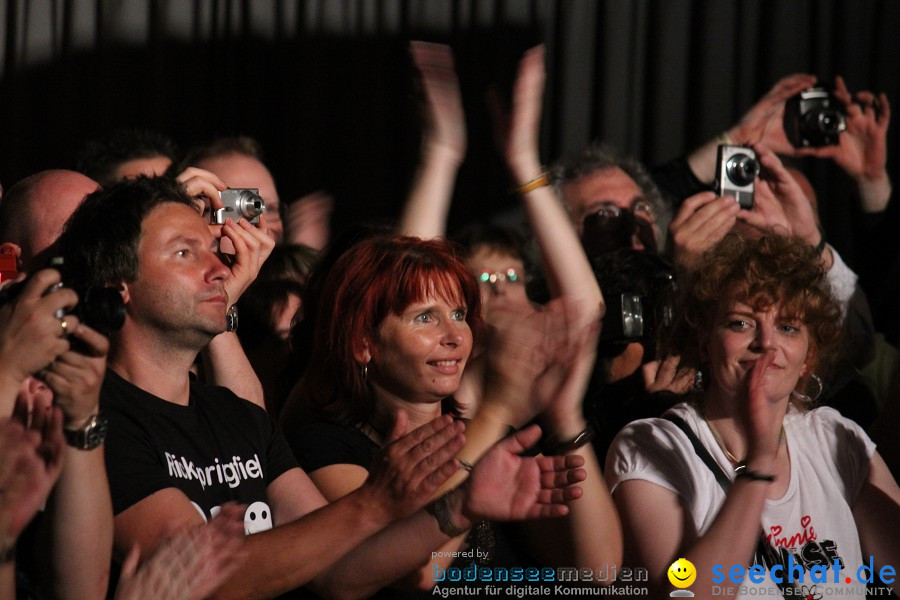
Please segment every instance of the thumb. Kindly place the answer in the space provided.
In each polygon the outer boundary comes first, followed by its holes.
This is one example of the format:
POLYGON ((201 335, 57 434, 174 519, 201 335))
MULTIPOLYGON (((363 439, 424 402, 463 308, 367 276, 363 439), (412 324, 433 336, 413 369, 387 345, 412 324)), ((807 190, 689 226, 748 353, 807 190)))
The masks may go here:
POLYGON ((132 577, 135 573, 140 559, 140 546, 135 543, 129 552, 122 566, 121 571, 120 578, 124 579, 132 577))

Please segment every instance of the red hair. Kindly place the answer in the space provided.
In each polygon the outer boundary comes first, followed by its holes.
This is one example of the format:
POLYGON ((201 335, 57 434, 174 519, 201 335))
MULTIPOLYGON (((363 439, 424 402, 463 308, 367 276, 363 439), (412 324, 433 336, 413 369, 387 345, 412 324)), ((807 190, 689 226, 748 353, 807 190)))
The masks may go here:
POLYGON ((356 424, 368 421, 374 409, 374 402, 362 373, 364 365, 358 358, 366 341, 375 339, 379 327, 389 314, 400 315, 411 304, 433 295, 467 307, 466 320, 475 335, 480 325, 480 296, 477 282, 458 254, 456 247, 444 239, 427 240, 395 235, 370 238, 355 244, 340 256, 326 277, 319 300, 319 308, 313 328, 312 355, 307 375, 313 378, 311 401, 314 407, 329 417, 345 424, 356 424))

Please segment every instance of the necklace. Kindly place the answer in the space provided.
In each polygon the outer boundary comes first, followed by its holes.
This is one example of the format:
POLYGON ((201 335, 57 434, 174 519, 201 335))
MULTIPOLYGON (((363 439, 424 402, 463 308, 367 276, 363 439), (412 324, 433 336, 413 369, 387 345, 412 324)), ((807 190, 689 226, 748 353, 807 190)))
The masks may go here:
MULTIPOLYGON (((707 421, 707 424, 717 444, 730 462, 734 465, 736 465, 735 471, 737 472, 741 467, 745 465, 745 461, 738 459, 733 453, 729 451, 723 440, 716 430, 711 422, 707 421)), ((784 439, 785 433, 783 426, 781 426, 778 442, 778 447, 780 448, 781 443, 784 439)))

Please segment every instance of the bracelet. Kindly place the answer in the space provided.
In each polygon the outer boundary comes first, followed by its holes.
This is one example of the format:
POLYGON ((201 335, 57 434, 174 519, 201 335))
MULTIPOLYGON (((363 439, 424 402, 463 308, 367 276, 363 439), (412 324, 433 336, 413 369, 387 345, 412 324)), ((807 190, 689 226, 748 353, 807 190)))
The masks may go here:
POLYGON ((775 476, 771 474, 767 474, 752 470, 747 467, 746 463, 740 462, 735 468, 736 478, 744 477, 749 479, 752 481, 760 481, 770 483, 775 480, 775 476))
POLYGON ((580 448, 592 441, 596 433, 589 423, 585 428, 575 436, 567 440, 553 441, 555 440, 549 440, 542 445, 542 453, 547 456, 563 455, 580 448))
POLYGON ((458 527, 453 521, 451 516, 448 497, 451 492, 449 492, 426 506, 426 511, 433 515, 438 524, 440 531, 452 538, 458 537, 468 530, 458 527))
POLYGON ((474 467, 472 463, 464 459, 457 457, 456 458, 459 463, 460 463, 460 467, 465 470, 469 472, 471 472, 472 471, 474 467))
POLYGON ((550 182, 549 176, 546 170, 543 170, 539 176, 515 188, 516 192, 521 195, 524 195, 539 188, 549 186, 550 182))

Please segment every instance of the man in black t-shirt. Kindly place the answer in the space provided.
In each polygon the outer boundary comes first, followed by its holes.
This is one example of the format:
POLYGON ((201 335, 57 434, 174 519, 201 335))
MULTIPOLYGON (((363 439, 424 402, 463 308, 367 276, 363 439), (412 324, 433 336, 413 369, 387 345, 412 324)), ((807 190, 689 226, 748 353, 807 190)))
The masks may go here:
MULTIPOLYGON (((451 537, 443 520, 468 529, 475 519, 504 517, 503 509, 515 503, 498 491, 472 501, 462 487, 451 493, 455 500, 442 503, 449 513, 436 517, 420 509, 458 466, 451 457, 462 446, 461 426, 445 416, 404 435, 405 419, 399 418, 365 485, 329 505, 290 455, 280 432, 263 411, 225 390, 190 381, 189 370, 200 348, 226 329, 226 312, 258 272, 265 222, 257 229, 244 220, 211 227, 200 217, 195 200, 169 179, 144 177, 117 183, 90 195, 73 215, 60 242, 68 271, 82 283, 117 287, 127 307, 124 327, 112 335, 102 406, 111 416, 106 452, 115 516, 115 551, 121 557, 136 543, 147 557, 170 532, 203 524, 229 499, 248 504, 245 512, 246 558, 218 593, 241 598, 274 596, 309 582, 317 588, 363 596, 408 573, 451 537), (218 253, 218 237, 228 237, 237 252, 228 267, 218 253), (491 515, 468 510, 468 505, 485 506, 497 499, 491 515)), ((493 490, 493 476, 487 476, 483 488, 493 490)), ((554 487, 569 485, 564 472, 554 487)), ((503 492, 517 493, 514 486, 505 486, 503 492)))

